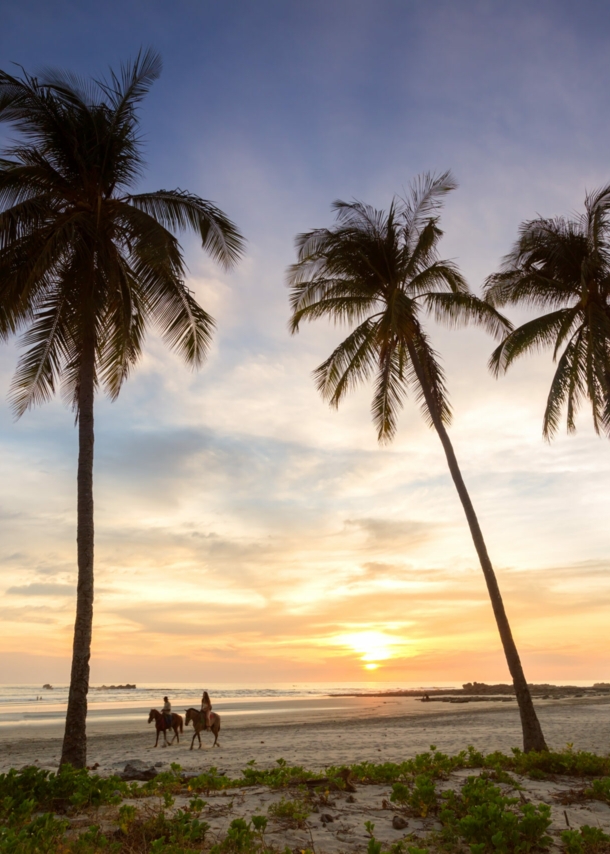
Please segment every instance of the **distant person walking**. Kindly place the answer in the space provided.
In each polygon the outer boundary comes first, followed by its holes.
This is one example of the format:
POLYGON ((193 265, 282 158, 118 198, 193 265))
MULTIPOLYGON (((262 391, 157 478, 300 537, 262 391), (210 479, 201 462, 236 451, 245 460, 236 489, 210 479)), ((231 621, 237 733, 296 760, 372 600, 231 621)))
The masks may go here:
POLYGON ((172 723, 172 717, 171 704, 167 696, 164 697, 164 704, 162 710, 163 715, 164 715, 167 727, 171 729, 172 723))
POLYGON ((212 723, 211 716, 212 706, 210 698, 208 692, 204 689, 202 697, 201 710, 205 717, 205 726, 206 730, 211 729, 212 723))

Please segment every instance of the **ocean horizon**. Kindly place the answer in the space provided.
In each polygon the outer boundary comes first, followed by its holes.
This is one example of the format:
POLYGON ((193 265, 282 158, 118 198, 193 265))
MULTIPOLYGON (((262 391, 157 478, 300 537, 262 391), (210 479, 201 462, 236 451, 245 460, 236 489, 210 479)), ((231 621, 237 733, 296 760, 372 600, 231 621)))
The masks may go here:
MULTIPOLYGON (((407 690, 453 689, 462 687, 463 681, 405 681, 398 682, 270 682, 265 684, 217 683, 206 685, 178 682, 142 683, 128 689, 102 685, 90 687, 88 698, 88 725, 97 726, 122 724, 130 728, 145 723, 150 708, 162 708, 164 695, 169 696, 174 710, 181 713, 190 706, 199 707, 204 686, 210 694, 214 709, 225 718, 258 718, 281 714, 290 718, 292 713, 332 711, 343 709, 347 703, 357 705, 359 697, 365 698, 371 694, 407 690)), ((65 717, 69 685, 60 683, 47 690, 38 684, 14 684, 0 684, 0 731, 18 727, 35 728, 57 727, 65 717)), ((600 680, 560 680, 543 684, 587 687, 600 680)), ((412 704, 420 703, 416 697, 412 704)))

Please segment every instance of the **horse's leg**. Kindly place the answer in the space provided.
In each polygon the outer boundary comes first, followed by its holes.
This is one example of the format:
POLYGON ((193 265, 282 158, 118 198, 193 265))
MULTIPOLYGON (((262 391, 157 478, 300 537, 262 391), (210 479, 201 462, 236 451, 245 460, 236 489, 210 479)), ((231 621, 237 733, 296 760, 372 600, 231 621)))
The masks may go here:
POLYGON ((200 732, 202 731, 200 730, 197 731, 197 735, 199 742, 199 749, 203 748, 202 747, 202 742, 200 732))
POLYGON ((159 736, 160 730, 158 727, 156 730, 156 741, 154 747, 156 748, 158 745, 159 736))
POLYGON ((220 730, 220 726, 219 725, 217 726, 215 721, 215 723, 212 728, 212 731, 215 737, 215 740, 212 747, 217 746, 219 730, 220 730))
POLYGON ((190 748, 190 750, 193 750, 193 747, 196 736, 197 734, 195 729, 195 732, 194 732, 190 748))

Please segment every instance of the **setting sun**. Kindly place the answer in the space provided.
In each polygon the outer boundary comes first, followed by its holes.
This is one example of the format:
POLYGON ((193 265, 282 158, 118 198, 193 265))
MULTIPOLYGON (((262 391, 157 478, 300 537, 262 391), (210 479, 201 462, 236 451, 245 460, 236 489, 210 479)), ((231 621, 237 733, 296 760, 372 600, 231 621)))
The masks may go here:
POLYGON ((333 643, 349 648, 358 654, 366 670, 376 670, 379 666, 379 662, 394 658, 404 654, 404 646, 409 642, 402 638, 398 638, 380 631, 371 630, 337 636, 333 639, 333 643))

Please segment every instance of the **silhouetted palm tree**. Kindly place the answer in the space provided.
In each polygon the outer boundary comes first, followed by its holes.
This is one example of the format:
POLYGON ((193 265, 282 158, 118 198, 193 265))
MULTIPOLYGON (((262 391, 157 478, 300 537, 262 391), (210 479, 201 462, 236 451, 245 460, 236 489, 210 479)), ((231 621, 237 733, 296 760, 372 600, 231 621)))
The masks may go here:
POLYGON ((505 257, 501 272, 488 277, 485 287, 485 297, 491 305, 521 304, 549 312, 514 329, 502 342, 491 357, 490 366, 495 375, 506 371, 516 358, 532 351, 552 347, 557 366, 551 386, 543 419, 543 435, 549 440, 558 430, 563 407, 567 405, 567 430, 575 431, 575 416, 584 397, 591 402, 595 431, 610 434, 610 184, 585 198, 585 213, 576 219, 536 219, 523 223, 513 250, 505 257))
POLYGON ((61 762, 83 767, 86 761, 86 720, 93 605, 94 514, 93 503, 94 397, 100 386, 114 399, 141 354, 147 323, 155 323, 167 342, 195 367, 205 358, 215 323, 198 304, 184 283, 185 269, 180 245, 171 231, 192 228, 199 236, 205 249, 226 268, 236 263, 244 244, 237 228, 215 205, 183 190, 158 191, 136 195, 130 192, 144 167, 138 135, 137 106, 161 71, 160 57, 149 50, 105 81, 81 81, 70 73, 46 72, 39 78, 24 73, 19 78, 0 71, 0 117, 20 133, 22 142, 6 150, 0 164, 0 334, 4 337, 24 329, 21 341, 25 349, 12 384, 12 403, 17 416, 52 397, 58 384, 75 411, 79 429, 77 532, 78 588, 70 688, 61 762))
POLYGON ((442 235, 437 214, 444 194, 457 187, 449 171, 437 178, 425 174, 413 185, 409 199, 394 199, 387 213, 360 203, 334 202, 338 223, 333 229, 317 229, 297 237, 298 262, 289 269, 292 315, 291 330, 296 333, 301 321, 327 317, 356 327, 315 372, 319 391, 330 404, 336 407, 351 388, 374 375, 376 385, 371 410, 380 442, 391 440, 396 430, 397 417, 408 391, 413 392, 429 425, 437 431, 472 534, 490 596, 506 658, 513 679, 523 727, 524 750, 542 750, 546 747, 477 518, 465 485, 446 429, 451 417, 443 371, 421 322, 425 311, 451 326, 472 322, 480 324, 497 337, 511 327, 494 309, 472 295, 454 263, 438 258, 437 245, 442 235))

